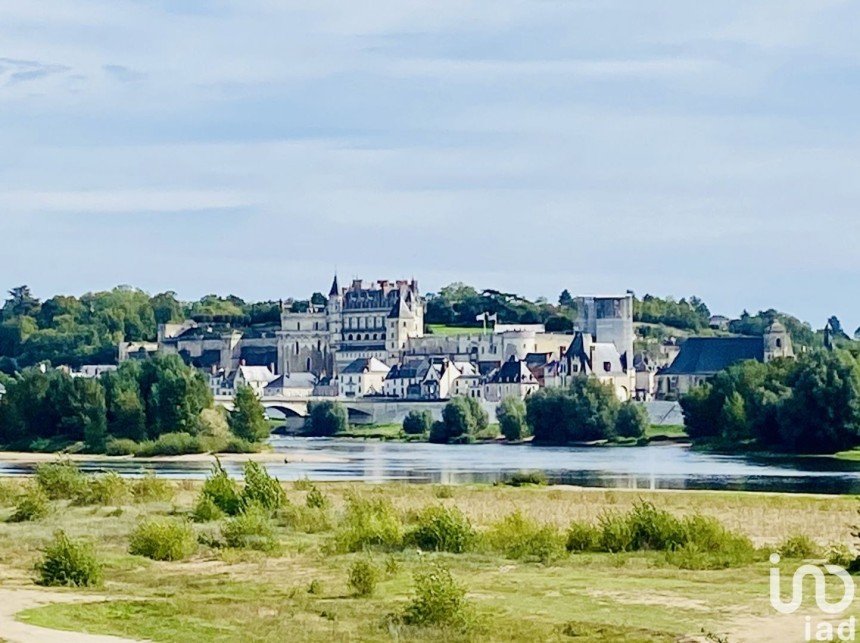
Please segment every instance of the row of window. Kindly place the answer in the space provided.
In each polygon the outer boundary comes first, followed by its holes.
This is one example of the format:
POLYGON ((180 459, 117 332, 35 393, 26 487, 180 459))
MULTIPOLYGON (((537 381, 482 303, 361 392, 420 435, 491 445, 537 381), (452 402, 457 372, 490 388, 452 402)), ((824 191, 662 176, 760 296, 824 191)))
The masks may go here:
POLYGON ((351 333, 347 335, 347 341, 358 341, 383 340, 385 339, 385 335, 381 333, 377 334, 378 333, 369 334, 371 333, 365 333, 362 337, 362 334, 353 334, 351 333))

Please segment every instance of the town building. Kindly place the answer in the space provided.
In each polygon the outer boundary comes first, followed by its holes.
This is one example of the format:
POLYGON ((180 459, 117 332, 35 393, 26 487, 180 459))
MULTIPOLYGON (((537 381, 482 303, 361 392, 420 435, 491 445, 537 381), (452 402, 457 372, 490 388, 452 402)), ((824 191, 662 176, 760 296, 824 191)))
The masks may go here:
POLYGON ((507 361, 489 375, 484 386, 484 399, 492 403, 497 403, 508 397, 524 399, 539 389, 540 385, 536 377, 529 369, 525 361, 519 359, 515 356, 511 356, 507 361))
POLYGON ((791 338, 784 325, 776 319, 766 330, 762 337, 690 337, 681 344, 679 352, 673 363, 657 373, 657 396, 662 399, 678 399, 719 372, 741 361, 754 360, 765 363, 777 358, 794 358, 794 353, 791 338))
POLYGON ((390 370, 389 366, 375 357, 365 357, 356 359, 344 368, 338 377, 342 394, 347 397, 363 397, 383 394, 383 384, 390 370))

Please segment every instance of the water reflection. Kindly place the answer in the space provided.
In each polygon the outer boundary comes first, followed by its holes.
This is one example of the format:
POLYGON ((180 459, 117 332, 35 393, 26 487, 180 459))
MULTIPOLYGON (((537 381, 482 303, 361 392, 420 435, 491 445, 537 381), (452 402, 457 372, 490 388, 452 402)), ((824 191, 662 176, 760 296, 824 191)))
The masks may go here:
MULTIPOLYGON (((678 445, 619 448, 534 447, 521 445, 485 444, 456 446, 333 439, 274 437, 271 443, 276 452, 283 455, 285 460, 267 463, 269 471, 284 481, 307 477, 314 480, 399 481, 419 483, 485 483, 498 481, 519 470, 542 470, 551 482, 587 486, 632 489, 710 489, 834 493, 860 493, 860 463, 841 461, 830 458, 759 458, 698 453, 678 445)), ((203 478, 211 467, 208 463, 182 461, 142 462, 127 459, 112 461, 84 461, 79 464, 88 472, 112 470, 127 476, 140 475, 149 469, 168 478, 203 478)), ((32 471, 32 463, 3 462, 0 454, 0 475, 19 475, 32 471)), ((241 475, 241 464, 227 462, 224 467, 233 475, 241 475)))

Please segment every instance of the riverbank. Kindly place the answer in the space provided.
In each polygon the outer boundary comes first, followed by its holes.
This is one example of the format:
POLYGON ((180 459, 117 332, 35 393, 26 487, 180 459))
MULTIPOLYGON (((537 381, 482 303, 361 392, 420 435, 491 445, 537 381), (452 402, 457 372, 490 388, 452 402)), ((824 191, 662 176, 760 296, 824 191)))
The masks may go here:
MULTIPOLYGON (((462 554, 417 552, 414 547, 371 548, 367 553, 346 553, 333 546, 353 494, 389 505, 407 530, 425 506, 440 506, 461 511, 479 533, 485 533, 514 512, 562 536, 572 522, 596 523, 603 514, 626 512, 643 499, 680 517, 702 513, 749 537, 758 546, 776 548, 790 536, 807 535, 822 551, 834 543, 851 544, 850 525, 855 521, 856 500, 810 495, 678 491, 660 492, 541 487, 515 488, 482 485, 446 486, 318 484, 326 508, 308 510, 308 483, 284 485, 290 509, 275 517, 276 549, 264 552, 218 546, 220 522, 196 523, 193 528, 203 543, 186 561, 158 562, 128 553, 130 534, 141 519, 155 517, 174 520, 190 514, 201 484, 175 483, 170 501, 79 507, 58 500, 46 519, 29 523, 5 522, 12 511, 7 494, 0 509, 0 582, 5 590, 45 593, 44 603, 54 600, 32 582, 32 569, 55 529, 64 529, 72 539, 93 542, 104 567, 104 585, 88 590, 60 590, 76 602, 35 607, 16 616, 25 623, 42 627, 169 643, 202 640, 232 641, 333 640, 391 641, 390 615, 401 612, 414 595, 414 573, 435 562, 445 565, 463 589, 470 614, 470 631, 395 625, 399 641, 498 640, 500 632, 506 641, 567 640, 573 633, 590 642, 670 642, 711 632, 733 642, 802 639, 803 617, 813 611, 803 607, 793 619, 777 615, 770 606, 768 588, 769 563, 761 561, 718 569, 685 569, 671 563, 663 552, 561 554, 544 562, 476 549, 462 554), (348 583, 350 567, 358 560, 367 560, 377 569, 378 583, 370 597, 357 597, 348 583)), ((785 559, 785 577, 800 561, 785 559)))
MULTIPOLYGON (((251 453, 226 453, 220 454, 200 453, 166 456, 139 457, 131 455, 116 455, 73 453, 47 453, 12 451, 0 451, 0 462, 7 462, 23 464, 35 464, 65 460, 76 462, 97 462, 112 463, 131 462, 143 464, 150 463, 214 463, 216 458, 223 463, 235 463, 240 464, 250 461, 262 463, 284 463, 286 458, 285 454, 272 451, 266 451, 251 453)), ((325 463, 344 462, 345 459, 330 455, 307 453, 302 453, 289 457, 290 461, 296 463, 325 463)))

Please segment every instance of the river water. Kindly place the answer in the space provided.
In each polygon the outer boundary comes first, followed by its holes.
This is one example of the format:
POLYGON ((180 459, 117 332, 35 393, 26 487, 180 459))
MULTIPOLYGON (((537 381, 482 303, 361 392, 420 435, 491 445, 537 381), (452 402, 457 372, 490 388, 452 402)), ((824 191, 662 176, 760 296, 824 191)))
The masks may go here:
MULTIPOLYGON (((518 471, 543 471, 551 482, 587 486, 634 489, 689 489, 744 490, 846 494, 860 494, 860 463, 813 457, 760 458, 736 455, 720 455, 696 452, 684 446, 671 444, 640 447, 542 447, 504 444, 442 445, 318 438, 272 437, 271 446, 285 460, 265 463, 271 473, 283 481, 306 477, 322 481, 341 481, 443 483, 496 482, 518 471)), ((114 460, 94 460, 77 463, 86 471, 116 471, 123 475, 138 476, 149 469, 169 478, 203 478, 211 468, 207 462, 114 460)), ((0 453, 0 475, 20 475, 31 472, 33 463, 4 461, 0 453)), ((224 465, 231 474, 241 474, 241 464, 229 462, 224 465)))

